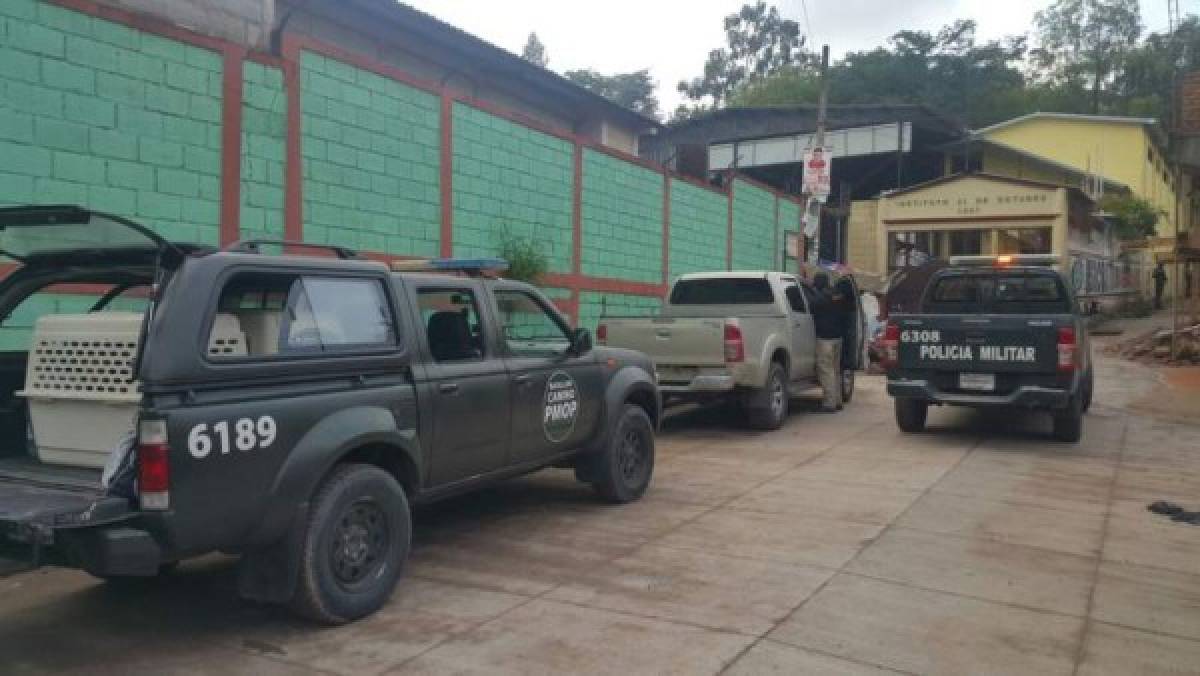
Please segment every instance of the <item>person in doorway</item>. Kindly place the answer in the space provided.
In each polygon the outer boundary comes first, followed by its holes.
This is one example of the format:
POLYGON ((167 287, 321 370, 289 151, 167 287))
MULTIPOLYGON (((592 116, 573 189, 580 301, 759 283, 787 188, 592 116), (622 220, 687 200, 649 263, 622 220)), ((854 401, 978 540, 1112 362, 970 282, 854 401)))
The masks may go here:
POLYGON ((843 299, 831 288, 828 274, 821 272, 815 275, 813 280, 816 296, 812 311, 817 341, 817 371, 818 381, 823 391, 822 412, 834 412, 842 408, 841 378, 841 351, 845 327, 844 313, 842 309, 843 299))
POLYGON ((1163 307, 1162 301, 1167 280, 1167 276, 1164 263, 1159 261, 1152 275, 1155 287, 1154 298, 1154 308, 1160 311, 1163 307))

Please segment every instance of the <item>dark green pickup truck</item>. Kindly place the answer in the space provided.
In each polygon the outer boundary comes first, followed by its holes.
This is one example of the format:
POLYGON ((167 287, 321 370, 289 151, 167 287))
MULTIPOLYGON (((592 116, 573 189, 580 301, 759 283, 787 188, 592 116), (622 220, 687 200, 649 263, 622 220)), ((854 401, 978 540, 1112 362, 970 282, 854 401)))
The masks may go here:
POLYGON ((650 359, 634 351, 593 347, 587 331, 572 328, 544 295, 527 284, 500 279, 397 271, 330 246, 338 256, 266 255, 257 244, 240 243, 221 250, 168 243, 134 222, 73 207, 0 208, 0 252, 18 265, 0 283, 0 330, 22 326, 4 337, 27 335, 29 346, 0 352, 0 552, 8 558, 78 567, 102 578, 151 576, 183 559, 217 551, 241 555, 240 592, 250 599, 288 604, 303 616, 336 624, 371 613, 388 600, 410 549, 410 508, 549 466, 567 467, 612 503, 637 500, 650 484, 661 404, 650 359))
POLYGON ((1052 266, 1053 258, 1042 256, 960 257, 930 278, 917 313, 892 315, 886 325, 883 343, 883 363, 888 372, 888 392, 894 399, 897 424, 905 432, 920 432, 924 427, 929 404, 973 407, 1008 407, 1051 412, 1054 438, 1073 443, 1081 438, 1083 415, 1091 404, 1094 377, 1087 326, 1069 287, 1052 266))

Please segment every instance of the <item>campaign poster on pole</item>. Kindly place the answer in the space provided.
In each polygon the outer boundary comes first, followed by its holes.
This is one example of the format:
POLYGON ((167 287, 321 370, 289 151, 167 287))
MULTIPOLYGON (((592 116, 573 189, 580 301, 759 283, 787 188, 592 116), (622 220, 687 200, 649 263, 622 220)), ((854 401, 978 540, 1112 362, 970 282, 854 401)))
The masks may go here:
POLYGON ((810 196, 819 197, 823 202, 831 192, 831 165, 833 157, 833 150, 829 147, 815 147, 806 150, 804 156, 802 184, 802 192, 810 196))

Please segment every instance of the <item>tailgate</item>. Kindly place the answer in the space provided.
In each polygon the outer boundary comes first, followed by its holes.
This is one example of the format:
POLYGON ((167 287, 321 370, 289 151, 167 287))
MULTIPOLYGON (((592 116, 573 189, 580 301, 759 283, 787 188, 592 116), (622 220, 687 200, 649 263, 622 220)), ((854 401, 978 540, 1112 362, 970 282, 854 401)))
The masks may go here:
POLYGON ((991 373, 1055 373, 1057 366, 1057 343, 1058 327, 1064 320, 1046 317, 1034 318, 997 315, 919 315, 894 317, 900 328, 899 363, 901 369, 991 373))
POLYGON ((606 320, 608 345, 636 350, 649 355, 658 366, 723 366, 725 362, 724 355, 724 318, 674 318, 660 317, 643 319, 606 320))
POLYGON ((130 518, 133 514, 128 499, 100 494, 94 490, 83 491, 26 484, 0 480, 0 575, 41 564, 41 549, 54 543, 56 531, 102 525, 130 518))

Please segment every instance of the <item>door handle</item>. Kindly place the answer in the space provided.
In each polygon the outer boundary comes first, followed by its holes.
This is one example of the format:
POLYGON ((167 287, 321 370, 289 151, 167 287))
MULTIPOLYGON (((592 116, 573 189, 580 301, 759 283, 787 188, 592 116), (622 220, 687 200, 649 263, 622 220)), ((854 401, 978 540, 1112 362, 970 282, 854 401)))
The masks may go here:
POLYGON ((522 374, 514 376, 513 381, 516 385, 523 387, 529 386, 532 382, 531 376, 527 374, 522 374))
POLYGON ((442 383, 438 385, 439 392, 446 394, 454 394, 458 393, 459 389, 459 385, 456 383, 442 383))

